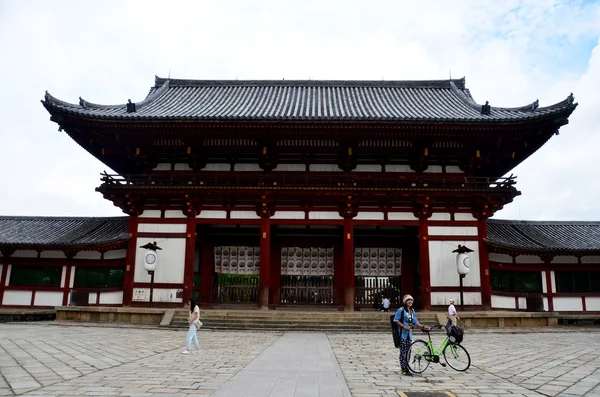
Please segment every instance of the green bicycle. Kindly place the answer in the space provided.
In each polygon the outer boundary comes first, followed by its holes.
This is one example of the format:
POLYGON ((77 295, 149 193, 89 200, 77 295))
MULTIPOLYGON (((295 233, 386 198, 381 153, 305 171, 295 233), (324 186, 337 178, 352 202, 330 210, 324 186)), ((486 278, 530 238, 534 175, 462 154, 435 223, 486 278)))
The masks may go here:
MULTIPOLYGON (((446 337, 438 349, 434 348, 430 335, 430 329, 423 328, 422 332, 427 334, 429 341, 417 340, 412 342, 407 353, 407 358, 408 366, 411 372, 419 374, 423 372, 429 367, 430 363, 439 363, 445 367, 445 363, 440 363, 440 357, 443 356, 447 364, 453 369, 461 372, 465 371, 470 367, 471 361, 469 354, 463 346, 457 343, 454 343, 448 335, 446 337)), ((440 329, 447 329, 442 324, 440 329)))

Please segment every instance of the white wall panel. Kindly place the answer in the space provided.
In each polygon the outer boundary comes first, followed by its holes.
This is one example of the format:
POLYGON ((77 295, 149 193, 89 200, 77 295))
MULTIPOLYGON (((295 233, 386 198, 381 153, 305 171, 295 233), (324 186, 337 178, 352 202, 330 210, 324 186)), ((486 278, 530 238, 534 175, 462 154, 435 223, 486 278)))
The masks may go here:
POLYGON ((539 256, 520 255, 515 258, 516 263, 525 263, 536 264, 543 263, 543 262, 539 256))
MULTIPOLYGON (((163 249, 158 252, 158 260, 155 273, 155 283, 183 283, 186 238, 169 238, 162 239, 158 245, 163 249)), ((138 247, 148 242, 146 238, 138 238, 136 245, 136 262, 134 280, 136 282, 150 282, 151 277, 144 268, 144 256, 147 250, 138 247)))
POLYGON ((196 216, 196 218, 207 219, 226 219, 227 215, 227 211, 215 210, 202 210, 200 214, 196 216))
POLYGON ((409 165, 386 165, 385 168, 386 172, 397 172, 410 173, 415 172, 415 171, 411 169, 409 165))
POLYGON ((165 210, 165 218, 170 219, 176 219, 187 218, 187 217, 183 212, 182 210, 165 210))
POLYGON ((600 311, 600 297, 587 297, 585 298, 586 304, 586 310, 589 311, 600 311))
MULTIPOLYGON (((448 306, 450 298, 455 299, 455 305, 459 311, 460 310, 458 306, 460 305, 460 292, 459 291, 455 292, 431 292, 431 304, 433 305, 448 306)), ((463 295, 465 301, 465 305, 482 305, 481 294, 478 292, 464 292, 463 295)), ((460 317, 460 311, 459 314, 460 317)))
POLYGON ((264 171, 260 168, 259 164, 235 164, 234 167, 234 171, 264 171))
POLYGON ((13 257, 35 258, 37 258, 38 253, 36 252, 38 251, 30 250, 16 250, 12 256, 13 257))
POLYGON ((446 173, 464 173, 464 171, 460 170, 461 169, 457 166, 446 166, 445 169, 446 173))
POLYGON ((547 271, 541 271, 542 287, 542 291, 544 294, 547 293, 546 273, 546 272, 547 271))
POLYGON ((554 297, 553 301, 554 311, 583 311, 583 303, 581 297, 554 297))
POLYGON ((147 209, 140 215, 138 216, 141 218, 160 218, 161 216, 161 210, 151 210, 147 209))
POLYGON ((428 166, 428 168, 424 171, 422 172, 429 173, 442 173, 442 166, 436 165, 430 165, 432 166, 428 166))
POLYGON ((261 219, 255 211, 231 211, 230 214, 230 218, 233 219, 261 219))
POLYGON ((69 283, 69 288, 73 288, 74 287, 74 283, 76 268, 76 266, 72 266, 71 269, 71 271, 69 283))
POLYGON ((556 287, 555 272, 553 271, 550 272, 551 280, 551 284, 552 292, 556 293, 556 287))
POLYGON ((151 233, 185 233, 187 230, 187 224, 184 223, 180 224, 157 224, 139 223, 138 226, 138 232, 151 233))
POLYGON ((31 304, 32 291, 25 291, 5 290, 2 305, 13 305, 30 306, 31 304))
POLYGON ((12 267, 13 266, 9 264, 7 270, 6 278, 5 282, 5 286, 8 286, 10 282, 11 273, 12 267))
POLYGON ((428 234, 431 236, 477 236, 478 232, 477 227, 457 226, 428 226, 428 234))
POLYGON ((65 287, 66 272, 67 266, 63 266, 61 272, 61 276, 60 287, 63 288, 65 287))
POLYGON ((169 163, 158 163, 156 167, 152 170, 157 171, 170 171, 171 169, 171 164, 169 163))
POLYGON ((113 250, 105 252, 104 257, 105 260, 113 259, 126 258, 127 253, 127 249, 122 249, 120 250, 113 250))
POLYGON ((577 264, 579 259, 575 256, 555 256, 552 261, 551 263, 556 264, 577 264))
MULTIPOLYGON (((153 295, 153 302, 182 302, 182 298, 176 298, 177 291, 182 291, 177 289, 172 289, 154 288, 153 295)), ((149 302, 150 292, 150 288, 135 288, 136 291, 140 290, 144 292, 144 299, 134 299, 133 302, 149 302)))
POLYGON ((66 259, 66 256, 64 252, 55 250, 45 250, 40 253, 40 258, 49 259, 47 258, 58 259, 66 259))
POLYGON ((354 220, 384 220, 384 213, 382 212, 368 212, 362 211, 357 214, 354 218, 354 220))
POLYGON ((112 292, 104 292, 100 293, 100 299, 99 303, 102 304, 119 304, 119 305, 123 303, 123 292, 121 291, 114 291, 112 292))
POLYGON ((176 163, 174 166, 174 170, 177 171, 190 171, 193 169, 186 163, 176 163))
POLYGON ((489 260, 495 262, 512 264, 513 259, 512 256, 505 254, 493 253, 489 253, 489 260))
POLYGON ((449 213, 432 213, 431 217, 427 220, 444 221, 450 221, 451 219, 451 214, 449 213))
POLYGON ((62 306, 63 300, 63 292, 51 291, 36 291, 34 302, 34 306, 62 306))
POLYGON ((388 215, 388 220, 409 220, 413 221, 414 220, 418 220, 418 219, 413 213, 407 212, 389 212, 388 215))
POLYGON ((276 211, 274 215, 270 218, 273 219, 304 219, 305 217, 305 212, 301 211, 276 211))
POLYGON ((505 296, 501 296, 493 295, 492 294, 491 299, 492 308, 493 308, 516 309, 515 301, 515 297, 505 296))
POLYGON ((93 292, 90 292, 88 298, 88 304, 93 305, 97 303, 97 293, 93 292))
POLYGON ((518 297, 518 298, 519 310, 527 309, 527 305, 526 298, 524 297, 518 297))
POLYGON ((74 259, 96 260, 99 260, 101 257, 101 253, 97 251, 79 251, 74 257, 74 259))
POLYGON ((309 213, 309 219, 331 220, 336 220, 343 219, 339 214, 338 212, 331 211, 312 211, 310 212, 309 213))
POLYGON ((367 164, 359 164, 361 165, 357 165, 353 172, 380 172, 382 171, 382 167, 381 165, 367 164))
POLYGON ((470 269, 469 273, 463 280, 463 285, 471 287, 480 287, 480 267, 478 251, 478 246, 476 241, 429 241, 430 273, 431 286, 454 286, 458 287, 460 284, 456 263, 456 253, 451 252, 459 245, 465 245, 475 251, 469 253, 470 263, 470 269))
POLYGON ((231 169, 231 165, 226 163, 209 163, 201 170, 206 171, 230 171, 231 169))
POLYGON ((272 171, 295 171, 293 172, 302 171, 306 171, 306 165, 302 164, 280 164, 272 171))
POLYGON ((600 264, 600 256, 584 256, 581 258, 581 262, 584 263, 595 263, 600 264))
POLYGON ((543 297, 543 305, 544 311, 549 311, 548 297, 547 299, 547 297, 543 297))
POLYGON ((336 165, 334 164, 310 164, 309 167, 309 171, 328 172, 339 172, 343 171, 336 165))
POLYGON ((477 221, 477 220, 472 214, 468 213, 455 213, 454 215, 454 219, 457 221, 477 221))

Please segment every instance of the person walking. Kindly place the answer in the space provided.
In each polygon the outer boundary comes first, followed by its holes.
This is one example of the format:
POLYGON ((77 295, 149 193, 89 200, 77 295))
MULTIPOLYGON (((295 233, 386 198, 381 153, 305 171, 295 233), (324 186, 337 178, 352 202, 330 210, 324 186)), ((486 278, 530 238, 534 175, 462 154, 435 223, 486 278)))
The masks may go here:
POLYGON ((187 307, 189 306, 190 310, 188 314, 188 321, 189 327, 186 339, 186 349, 181 353, 186 355, 190 354, 191 342, 193 341, 196 348, 196 352, 200 353, 200 346, 197 337, 197 327, 196 325, 199 321, 199 315, 200 311, 197 305, 194 297, 189 297, 186 306, 187 307))
POLYGON ((460 320, 460 318, 456 310, 454 305, 455 301, 452 297, 449 301, 448 312, 448 322, 447 320, 446 328, 449 330, 452 325, 458 325, 458 320, 460 320))
POLYGON ((398 326, 398 330, 401 341, 401 345, 400 349, 399 358, 402 374, 406 376, 413 376, 408 367, 408 361, 407 356, 412 338, 412 330, 414 327, 430 329, 430 327, 426 327, 419 323, 416 313, 412 307, 414 300, 411 295, 408 294, 403 297, 403 306, 398 309, 393 320, 398 326))

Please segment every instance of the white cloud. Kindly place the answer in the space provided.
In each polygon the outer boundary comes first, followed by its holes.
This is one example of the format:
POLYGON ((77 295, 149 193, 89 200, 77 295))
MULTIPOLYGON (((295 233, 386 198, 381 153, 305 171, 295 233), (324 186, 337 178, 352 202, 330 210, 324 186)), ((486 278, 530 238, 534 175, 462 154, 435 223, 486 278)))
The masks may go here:
POLYGON ((118 1, 87 2, 75 1, 12 1, 0 2, 0 72, 4 79, 0 107, 0 182, 4 194, 0 195, 0 214, 37 215, 120 215, 120 211, 94 191, 105 166, 83 150, 53 123, 39 102, 46 89, 60 99, 76 103, 79 96, 96 103, 110 104, 143 99, 152 83, 154 75, 202 79, 439 79, 464 76, 476 100, 498 106, 520 106, 539 98, 542 106, 557 102, 573 91, 580 104, 568 126, 516 170, 522 195, 498 215, 505 217, 528 219, 600 219, 599 192, 594 183, 594 148, 598 143, 598 97, 595 91, 600 81, 598 46, 592 56, 591 52, 600 35, 600 3, 580 1, 432 1, 425 3, 389 1, 376 2, 352 1, 233 1, 229 2, 187 1, 160 2, 118 1))

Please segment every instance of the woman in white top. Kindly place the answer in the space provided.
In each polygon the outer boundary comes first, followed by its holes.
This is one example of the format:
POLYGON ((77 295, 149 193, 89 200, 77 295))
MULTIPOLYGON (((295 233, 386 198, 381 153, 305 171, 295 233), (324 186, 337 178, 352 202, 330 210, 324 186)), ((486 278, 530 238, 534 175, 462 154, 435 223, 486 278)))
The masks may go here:
POLYGON ((190 354, 190 350, 192 339, 194 343, 197 350, 195 351, 200 352, 200 346, 196 335, 197 329, 196 325, 199 321, 199 309, 194 298, 190 297, 187 302, 186 307, 189 305, 190 311, 188 314, 188 320, 189 328, 186 339, 186 349, 181 354, 190 354))

